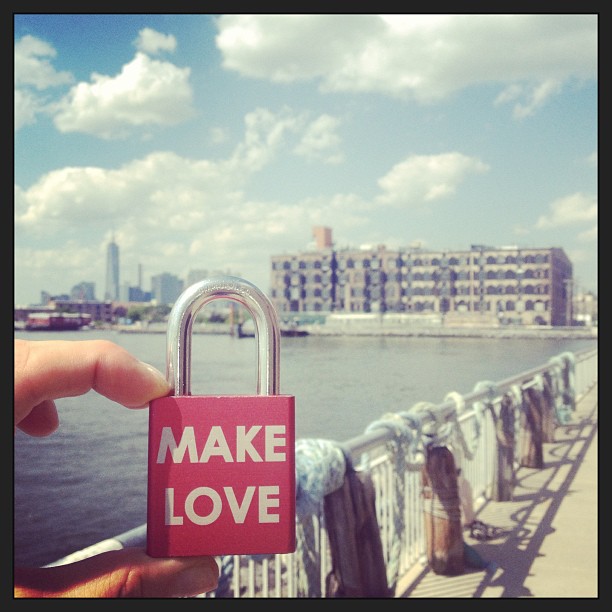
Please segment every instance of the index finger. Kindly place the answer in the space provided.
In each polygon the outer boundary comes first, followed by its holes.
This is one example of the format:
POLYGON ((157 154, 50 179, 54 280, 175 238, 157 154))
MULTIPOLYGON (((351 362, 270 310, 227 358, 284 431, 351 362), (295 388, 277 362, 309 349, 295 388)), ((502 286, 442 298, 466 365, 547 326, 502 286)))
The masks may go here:
POLYGON ((18 339, 15 343, 15 374, 14 387, 15 425, 27 416, 38 404, 63 397, 77 396, 93 390, 110 399, 130 408, 144 407, 150 400, 169 394, 171 388, 162 373, 151 366, 140 361, 119 345, 105 340, 77 341, 29 341, 18 339))

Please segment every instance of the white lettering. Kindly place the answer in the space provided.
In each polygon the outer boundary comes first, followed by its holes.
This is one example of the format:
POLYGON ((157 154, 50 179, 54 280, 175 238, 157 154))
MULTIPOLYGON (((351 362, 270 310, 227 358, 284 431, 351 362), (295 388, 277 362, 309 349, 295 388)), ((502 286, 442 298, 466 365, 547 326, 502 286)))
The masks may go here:
MULTIPOLYGON (((239 502, 233 487, 223 487, 223 491, 235 524, 243 524, 246 519, 257 489, 258 511, 258 523, 280 523, 280 517, 278 513, 273 513, 271 509, 278 508, 280 504, 279 495, 279 486, 247 486, 241 502, 239 502)), ((191 522, 197 525, 208 525, 214 523, 222 513, 223 503, 221 495, 215 490, 209 487, 197 487, 188 494, 184 503, 184 513, 191 522), (195 509, 196 500, 201 497, 208 497, 212 503, 212 507, 209 513, 205 515, 198 514, 195 509)), ((180 512, 175 515, 175 488, 165 488, 165 525, 171 525, 176 526, 183 525, 183 517, 180 512)))
POLYGON ((245 462, 246 452, 256 462, 261 462, 262 458, 253 446, 251 441, 261 429, 261 426, 252 426, 247 434, 245 426, 238 426, 237 430, 236 448, 237 462, 245 462))
POLYGON ((267 426, 265 429, 265 457, 267 462, 273 462, 277 461, 282 462, 286 460, 286 454, 282 452, 277 453, 273 450, 278 446, 286 446, 286 442, 284 437, 280 438, 276 438, 276 434, 285 434, 285 425, 278 425, 276 426, 267 426))
POLYGON ((241 505, 238 504, 233 488, 234 487, 225 487, 223 488, 227 498, 233 516, 236 523, 240 524, 244 522, 247 513, 254 495, 255 490, 255 486, 247 486, 244 497, 241 505))
POLYGON ((280 504, 278 497, 271 499, 270 497, 279 495, 279 486, 261 486, 259 489, 259 523, 277 523, 281 520, 278 514, 269 514, 268 510, 271 508, 278 508, 280 504))
POLYGON ((165 501, 165 525, 183 525, 183 516, 174 516, 174 488, 166 488, 165 491, 166 496, 165 501))
POLYGON ((194 523, 198 525, 207 525, 214 522, 218 518, 221 513, 222 507, 222 502, 220 496, 214 489, 207 487, 199 487, 190 492, 185 501, 185 511, 188 518, 194 523), (197 498, 204 495, 209 497, 213 503, 213 507, 210 513, 205 516, 200 516, 195 512, 194 505, 197 498))
MULTIPOLYGON (((203 449, 199 457, 193 425, 185 427, 181 433, 178 445, 170 426, 162 427, 156 462, 160 464, 165 463, 169 455, 173 463, 181 463, 185 460, 187 454, 189 463, 207 463, 213 456, 218 456, 228 463, 237 462, 242 463, 249 459, 254 462, 264 462, 260 453, 255 447, 254 442, 262 429, 262 425, 256 425, 249 428, 243 425, 235 427, 235 459, 232 453, 224 429, 218 425, 214 425, 203 441, 203 449)), ((266 462, 286 462, 286 452, 277 451, 277 447, 286 447, 286 425, 266 425, 262 434, 264 448, 263 453, 266 462)))
POLYGON ((222 456, 226 462, 234 462, 222 428, 218 425, 212 427, 201 456, 199 462, 203 463, 207 462, 211 456, 216 455, 222 456))
POLYGON ((195 439, 194 428, 190 426, 185 428, 182 433, 180 444, 177 446, 171 427, 163 427, 157 457, 157 463, 164 463, 166 458, 167 451, 170 450, 173 463, 181 463, 185 454, 185 450, 189 450, 189 458, 191 463, 197 462, 197 452, 195 439))

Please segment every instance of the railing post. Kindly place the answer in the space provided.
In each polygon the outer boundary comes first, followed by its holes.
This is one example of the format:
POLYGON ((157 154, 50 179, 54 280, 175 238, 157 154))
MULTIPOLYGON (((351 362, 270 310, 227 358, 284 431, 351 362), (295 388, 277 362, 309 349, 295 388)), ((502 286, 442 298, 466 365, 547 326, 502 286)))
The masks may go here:
POLYGON ((540 396, 541 408, 543 416, 543 442, 547 443, 551 443, 555 441, 555 399, 552 390, 552 382, 550 372, 545 372, 543 375, 543 389, 540 396))
POLYGON ((497 460, 496 473, 492 496, 494 501, 512 501, 514 482, 514 460, 515 438, 515 421, 514 400, 511 394, 505 394, 502 398, 498 415, 495 423, 497 447, 497 460))
POLYGON ((523 467, 536 468, 544 468, 543 453, 542 414, 539 403, 537 390, 533 388, 527 388, 522 391, 523 401, 523 409, 521 413, 521 427, 522 433, 521 444, 521 454, 520 465, 523 467))
POLYGON ((325 524, 329 540, 333 568, 327 580, 326 591, 327 597, 388 597, 393 596, 388 586, 379 525, 376 518, 375 493, 373 483, 368 472, 357 472, 348 462, 343 486, 325 496, 324 501, 325 524))
POLYGON ((452 452, 444 447, 432 447, 428 449, 426 463, 422 472, 427 553, 429 565, 434 573, 444 575, 457 575, 464 573, 464 545, 461 521, 461 510, 456 467, 452 452))

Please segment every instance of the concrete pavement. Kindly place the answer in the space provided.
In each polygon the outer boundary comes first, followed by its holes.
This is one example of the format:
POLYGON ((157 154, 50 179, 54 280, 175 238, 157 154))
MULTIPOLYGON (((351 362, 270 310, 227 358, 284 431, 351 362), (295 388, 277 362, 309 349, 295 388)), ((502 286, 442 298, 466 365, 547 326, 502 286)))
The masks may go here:
POLYGON ((426 598, 452 597, 483 598, 595 598, 599 597, 598 564, 598 443, 597 433, 598 386, 594 385, 579 401, 570 424, 556 427, 554 442, 544 444, 544 469, 519 468, 512 502, 488 502, 477 511, 477 518, 504 531, 499 537, 485 542, 474 541, 467 533, 465 539, 483 558, 497 566, 493 571, 467 570, 463 575, 450 577, 438 576, 425 567, 402 596, 426 598))

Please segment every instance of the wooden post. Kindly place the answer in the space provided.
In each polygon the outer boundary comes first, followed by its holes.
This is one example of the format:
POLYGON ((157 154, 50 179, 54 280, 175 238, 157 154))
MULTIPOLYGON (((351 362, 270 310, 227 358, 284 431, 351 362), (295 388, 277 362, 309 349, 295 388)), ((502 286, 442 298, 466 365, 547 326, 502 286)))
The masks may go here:
POLYGON ((327 596, 336 597, 392 597, 387 581, 386 571, 379 526, 376 519, 375 492, 369 473, 356 471, 348 464, 343 486, 324 497, 325 524, 329 539, 333 568, 327 580, 327 596))
POLYGON ((514 457, 515 435, 515 421, 514 400, 510 394, 505 394, 501 401, 499 413, 496 420, 497 457, 496 476, 492 496, 494 501, 512 501, 514 481, 514 457))
POLYGON ((541 407, 543 418, 543 442, 550 443, 555 441, 555 399, 552 390, 552 381, 549 373, 547 371, 543 376, 543 390, 541 394, 541 407))
POLYGON ((422 474, 425 520, 425 527, 427 543, 427 556, 430 567, 434 573, 444 575, 456 575, 464 573, 464 545, 461 521, 461 511, 456 468, 452 453, 446 447, 433 447, 428 449, 426 462, 422 474))
POLYGON ((538 399, 538 391, 533 388, 528 388, 523 390, 523 410, 521 416, 522 444, 520 465, 524 467, 537 468, 544 468, 542 438, 542 415, 538 399))

